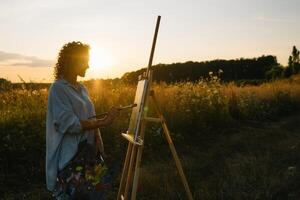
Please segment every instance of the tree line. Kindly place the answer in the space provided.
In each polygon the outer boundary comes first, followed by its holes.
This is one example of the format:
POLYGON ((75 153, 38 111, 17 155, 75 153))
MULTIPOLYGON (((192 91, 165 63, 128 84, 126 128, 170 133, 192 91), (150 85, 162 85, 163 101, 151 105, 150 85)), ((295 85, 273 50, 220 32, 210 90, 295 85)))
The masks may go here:
MULTIPOLYGON (((242 58, 233 60, 220 60, 222 59, 202 62, 195 62, 189 61, 184 63, 158 64, 153 66, 153 80, 157 82, 163 81, 168 83, 172 82, 189 81, 196 81, 202 78, 207 78, 210 72, 217 74, 221 80, 226 81, 251 80, 267 80, 281 78, 285 78, 297 73, 299 73, 300 69, 299 52, 294 45, 289 61, 288 66, 284 67, 277 62, 276 56, 271 55, 263 56, 256 58, 242 58)), ((128 83, 135 83, 138 81, 138 77, 146 71, 146 67, 133 72, 126 73, 122 76, 121 80, 128 83)))

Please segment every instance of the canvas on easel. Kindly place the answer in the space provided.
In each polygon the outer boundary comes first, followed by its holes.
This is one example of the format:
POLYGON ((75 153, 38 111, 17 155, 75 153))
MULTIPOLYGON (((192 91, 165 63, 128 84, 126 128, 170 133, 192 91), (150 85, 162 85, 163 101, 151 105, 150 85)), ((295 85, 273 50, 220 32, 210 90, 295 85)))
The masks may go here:
POLYGON ((136 140, 138 136, 139 126, 140 128, 140 123, 144 106, 146 94, 146 92, 148 81, 146 80, 140 80, 138 83, 136 92, 134 102, 137 106, 133 108, 130 120, 129 127, 127 133, 128 134, 133 136, 134 140, 136 140))

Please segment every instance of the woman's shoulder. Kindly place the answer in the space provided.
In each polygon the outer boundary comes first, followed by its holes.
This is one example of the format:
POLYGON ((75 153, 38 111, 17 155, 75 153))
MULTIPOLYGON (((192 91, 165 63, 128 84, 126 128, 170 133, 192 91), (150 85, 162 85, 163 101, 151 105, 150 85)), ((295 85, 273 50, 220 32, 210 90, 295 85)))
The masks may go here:
POLYGON ((84 90, 87 94, 88 92, 88 91, 85 85, 81 83, 79 83, 79 84, 83 91, 84 90))
POLYGON ((59 80, 55 80, 51 85, 49 89, 50 92, 63 91, 66 86, 66 83, 64 83, 64 80, 58 79, 59 80))

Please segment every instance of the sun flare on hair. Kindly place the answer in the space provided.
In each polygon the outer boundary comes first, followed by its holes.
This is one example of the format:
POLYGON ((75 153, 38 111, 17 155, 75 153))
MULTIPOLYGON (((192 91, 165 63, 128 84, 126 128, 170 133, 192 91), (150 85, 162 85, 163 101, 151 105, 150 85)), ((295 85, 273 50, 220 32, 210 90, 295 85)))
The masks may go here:
POLYGON ((96 46, 92 46, 90 50, 90 54, 89 67, 88 74, 90 78, 97 78, 105 76, 107 71, 109 70, 107 69, 115 64, 115 61, 113 57, 108 50, 96 46))

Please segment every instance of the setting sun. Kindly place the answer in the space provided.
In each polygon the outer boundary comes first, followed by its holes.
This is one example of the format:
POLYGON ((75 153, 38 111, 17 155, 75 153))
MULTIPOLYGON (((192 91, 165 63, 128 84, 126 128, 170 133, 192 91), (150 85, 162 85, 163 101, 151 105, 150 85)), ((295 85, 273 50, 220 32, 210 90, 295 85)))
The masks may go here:
POLYGON ((104 75, 107 70, 108 67, 110 67, 115 64, 115 61, 112 55, 109 51, 109 50, 95 46, 92 45, 90 50, 90 54, 89 69, 88 71, 89 77, 94 77, 92 78, 98 77, 102 75, 104 75))

